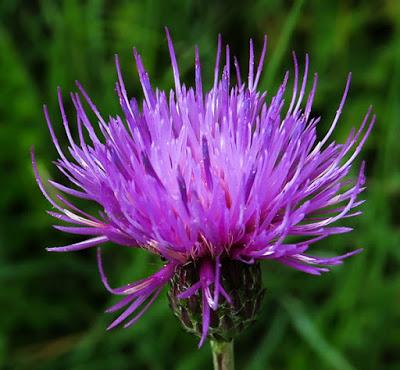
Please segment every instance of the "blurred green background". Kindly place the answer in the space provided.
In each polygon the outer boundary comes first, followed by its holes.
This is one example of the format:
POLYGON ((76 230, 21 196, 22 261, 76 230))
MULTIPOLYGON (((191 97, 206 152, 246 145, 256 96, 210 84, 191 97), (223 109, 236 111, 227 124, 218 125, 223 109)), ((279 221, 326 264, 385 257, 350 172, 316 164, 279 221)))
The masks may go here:
MULTIPOLYGON (((263 277, 267 292, 260 320, 236 341, 237 368, 256 370, 282 369, 289 370, 355 370, 400 369, 400 203, 399 139, 400 93, 400 0, 287 1, 280 0, 234 1, 183 0, 107 1, 1 0, 0 5, 0 161, 1 175, 0 220, 0 369, 72 369, 76 370, 171 369, 210 369, 211 356, 207 345, 197 351, 197 340, 184 333, 171 313, 164 294, 134 327, 106 332, 105 327, 113 317, 102 311, 114 301, 104 289, 98 277, 94 251, 66 254, 46 253, 43 247, 81 240, 52 230, 53 220, 44 213, 49 207, 37 189, 32 173, 29 155, 30 146, 35 145, 40 169, 44 177, 61 178, 50 162, 57 157, 44 123, 41 106, 47 103, 61 138, 60 118, 56 102, 56 86, 62 86, 65 95, 74 88, 75 78, 81 81, 106 116, 119 112, 114 86, 116 78, 113 61, 115 53, 119 53, 129 94, 141 96, 132 56, 132 47, 136 46, 141 53, 154 85, 163 88, 173 87, 163 27, 168 25, 172 33, 182 73, 187 83, 192 83, 194 44, 200 47, 205 83, 211 85, 217 33, 221 32, 246 70, 249 37, 253 37, 260 49, 264 32, 269 36, 269 54, 261 88, 273 91, 291 65, 291 51, 295 50, 301 58, 307 51, 310 55, 312 72, 318 71, 320 80, 313 114, 322 116, 320 136, 326 131, 336 111, 348 72, 353 71, 353 86, 334 139, 343 141, 351 128, 359 124, 369 105, 373 104, 378 121, 361 156, 367 160, 367 188, 362 216, 346 223, 355 227, 355 232, 318 243, 314 250, 331 254, 362 246, 366 251, 320 277, 309 276, 272 262, 263 263, 263 277)), ((128 251, 123 248, 109 248, 106 266, 114 286, 145 276, 156 268, 157 261, 145 253, 128 251)), ((68 102, 67 108, 73 123, 73 112, 68 102)))

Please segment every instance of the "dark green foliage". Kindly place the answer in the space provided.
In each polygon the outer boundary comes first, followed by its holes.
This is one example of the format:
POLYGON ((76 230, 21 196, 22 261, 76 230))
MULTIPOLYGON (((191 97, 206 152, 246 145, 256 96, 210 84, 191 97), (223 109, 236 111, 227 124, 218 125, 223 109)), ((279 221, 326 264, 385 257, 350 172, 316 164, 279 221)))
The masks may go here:
MULTIPOLYGON (((114 90, 115 75, 113 53, 119 53, 129 94, 140 96, 140 86, 135 75, 131 47, 136 46, 141 53, 154 85, 167 89, 173 86, 163 26, 169 26, 174 39, 182 75, 188 84, 193 82, 194 43, 200 46, 205 85, 211 86, 217 33, 221 32, 242 64, 242 74, 246 73, 248 38, 252 36, 260 47, 264 32, 269 36, 267 64, 261 87, 274 92, 286 69, 292 68, 291 51, 295 49, 300 60, 307 51, 310 56, 312 72, 318 71, 320 80, 313 114, 322 116, 319 134, 325 133, 336 111, 348 71, 354 72, 349 98, 334 138, 342 143, 352 127, 359 124, 369 105, 373 103, 378 121, 361 156, 367 160, 367 187, 363 215, 346 223, 356 229, 353 233, 331 238, 317 244, 311 252, 328 256, 362 246, 366 251, 320 277, 309 276, 269 261, 262 264, 264 285, 267 289, 259 319, 236 342, 237 369, 333 370, 399 370, 400 356, 400 144, 400 2, 395 0, 296 0, 217 1, 205 0, 137 0, 113 1, 1 0, 0 5, 0 172, 0 369, 42 370, 209 369, 211 361, 208 345, 197 351, 197 339, 184 332, 170 310, 164 294, 134 327, 106 332, 105 327, 113 318, 102 311, 115 301, 104 289, 99 280, 93 251, 67 254, 51 254, 44 251, 44 246, 59 245, 80 239, 51 230, 52 219, 43 212, 49 208, 36 186, 30 165, 29 148, 34 144, 42 177, 61 179, 51 162, 56 156, 42 116, 41 104, 48 104, 61 142, 65 143, 56 101, 56 86, 62 86, 65 99, 70 90, 75 91, 74 80, 79 78, 105 116, 120 113, 114 90)), ((157 260, 140 251, 110 246, 105 261, 113 287, 146 276, 157 269, 157 260)), ((66 103, 71 122, 75 123, 71 103, 66 103)))

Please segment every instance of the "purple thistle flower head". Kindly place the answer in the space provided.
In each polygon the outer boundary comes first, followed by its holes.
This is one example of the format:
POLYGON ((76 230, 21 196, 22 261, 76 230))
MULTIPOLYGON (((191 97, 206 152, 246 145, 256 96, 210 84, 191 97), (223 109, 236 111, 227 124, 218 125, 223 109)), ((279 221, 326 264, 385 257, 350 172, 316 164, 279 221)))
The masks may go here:
POLYGON ((116 56, 117 77, 116 89, 123 115, 105 119, 78 82, 79 93, 72 93, 71 98, 76 111, 78 139, 74 139, 65 112, 60 89, 58 95, 63 127, 69 142, 68 155, 62 152, 45 106, 44 113, 53 142, 60 156, 55 165, 73 186, 48 181, 57 190, 56 201, 49 195, 39 175, 33 153, 32 160, 36 178, 42 192, 55 209, 48 213, 67 224, 54 226, 61 231, 87 236, 84 240, 67 246, 48 248, 49 251, 64 252, 81 250, 97 246, 98 265, 102 281, 111 293, 123 298, 107 312, 124 311, 108 328, 124 323, 124 327, 130 326, 144 313, 179 269, 191 263, 196 265, 198 280, 191 283, 176 299, 184 300, 197 295, 201 300, 201 344, 208 335, 211 315, 222 304, 232 304, 232 300, 223 283, 221 268, 226 261, 237 261, 252 265, 261 260, 273 260, 309 274, 317 275, 328 270, 327 266, 341 264, 343 259, 361 251, 357 250, 332 258, 318 258, 305 253, 312 244, 331 235, 347 232, 350 228, 333 226, 337 220, 360 214, 353 209, 362 203, 357 198, 364 188, 363 163, 356 179, 347 178, 353 163, 367 139, 375 120, 369 109, 359 129, 352 131, 344 144, 329 141, 341 114, 350 85, 350 74, 340 104, 332 124, 322 140, 317 139, 316 127, 319 119, 310 115, 317 84, 317 74, 307 96, 306 91, 309 63, 306 55, 304 73, 301 78, 295 54, 294 59, 294 85, 290 101, 285 105, 284 96, 288 80, 287 72, 275 96, 267 99, 266 93, 257 91, 266 52, 266 39, 257 65, 251 40, 248 79, 243 82, 236 58, 232 66, 228 45, 221 76, 222 44, 219 36, 213 87, 209 92, 203 92, 198 48, 195 53, 195 86, 189 88, 181 83, 173 45, 167 29, 167 38, 176 88, 167 93, 153 88, 139 54, 133 49, 144 98, 142 106, 135 98, 128 97, 121 74, 119 60, 116 56), (110 287, 103 269, 100 246, 107 242, 147 250, 162 257, 164 265, 158 272, 142 280, 117 288, 110 287), (101 209, 99 216, 88 214, 64 198, 63 194, 96 202, 101 209), (81 97, 95 114, 101 138, 86 114, 81 97), (293 236, 302 238, 297 242, 286 240, 293 236), (231 74, 236 74, 235 83, 231 82, 231 74))

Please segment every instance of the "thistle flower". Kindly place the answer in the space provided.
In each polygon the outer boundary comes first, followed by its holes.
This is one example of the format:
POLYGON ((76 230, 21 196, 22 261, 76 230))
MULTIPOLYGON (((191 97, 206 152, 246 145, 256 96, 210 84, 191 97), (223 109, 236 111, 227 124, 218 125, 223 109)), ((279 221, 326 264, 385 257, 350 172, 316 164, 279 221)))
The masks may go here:
MULTIPOLYGON (((332 258, 315 257, 306 253, 311 245, 331 235, 349 232, 351 228, 334 226, 335 221, 360 214, 353 209, 363 202, 356 199, 364 188, 364 163, 355 180, 347 178, 353 163, 367 139, 375 120, 370 107, 358 131, 353 129, 344 144, 329 141, 341 114, 350 85, 349 75, 337 113, 326 135, 318 142, 316 130, 319 119, 311 116, 311 109, 317 85, 317 74, 305 99, 309 62, 306 55, 304 73, 301 80, 297 60, 294 54, 294 85, 290 101, 285 105, 284 96, 288 81, 288 72, 273 98, 257 90, 266 53, 266 37, 257 67, 251 40, 247 82, 242 80, 237 58, 231 66, 230 48, 226 45, 226 60, 220 77, 222 46, 219 36, 213 87, 209 92, 203 92, 199 51, 195 49, 195 86, 188 88, 181 82, 172 40, 166 30, 175 86, 169 93, 152 88, 139 54, 133 50, 144 98, 142 106, 135 98, 129 99, 123 81, 118 57, 115 58, 118 79, 116 89, 123 115, 105 119, 79 83, 79 93, 70 93, 76 112, 78 139, 74 140, 64 108, 60 88, 57 93, 63 126, 69 142, 69 156, 63 152, 53 129, 46 106, 44 112, 52 140, 60 157, 55 165, 73 186, 48 181, 57 191, 57 202, 47 192, 38 172, 33 152, 32 161, 36 179, 42 192, 54 208, 49 214, 68 224, 54 226, 61 231, 88 236, 84 240, 74 244, 47 249, 56 252, 77 251, 97 246, 98 265, 102 281, 111 293, 123 298, 107 311, 124 310, 108 328, 124 323, 126 328, 138 320, 157 297, 165 285, 171 282, 170 299, 172 307, 186 325, 201 336, 200 346, 214 328, 222 326, 221 321, 214 323, 215 315, 223 308, 226 317, 230 307, 236 307, 234 314, 243 315, 236 305, 247 291, 261 299, 259 261, 272 260, 309 274, 318 275, 352 255, 359 253, 360 249, 332 258), (142 280, 117 288, 110 287, 103 269, 100 245, 107 242, 146 250, 161 257, 164 265, 158 272, 142 280), (96 217, 78 208, 64 197, 62 193, 94 202, 102 209, 96 217), (85 112, 81 95, 96 116, 101 138, 85 112), (193 298, 201 324, 189 325, 193 317, 187 303, 193 298), (230 287, 229 275, 247 281, 230 287), (236 83, 231 82, 232 69, 236 75, 236 83), (248 281, 253 281, 253 288, 249 288, 248 281)), ((252 319, 258 308, 251 304, 246 317, 252 319)), ((213 334, 230 337, 227 330, 221 330, 213 334)))

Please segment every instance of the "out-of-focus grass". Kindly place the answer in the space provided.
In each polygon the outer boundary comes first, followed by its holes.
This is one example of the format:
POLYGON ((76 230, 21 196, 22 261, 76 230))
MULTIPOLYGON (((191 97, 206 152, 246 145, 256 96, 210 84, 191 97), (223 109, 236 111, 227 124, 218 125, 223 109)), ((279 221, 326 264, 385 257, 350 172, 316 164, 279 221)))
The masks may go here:
MULTIPOLYGON (((318 71, 320 79, 314 113, 323 116, 319 133, 325 132, 335 113, 348 71, 353 71, 353 82, 349 98, 335 138, 342 141, 352 127, 357 125, 371 103, 379 119, 363 153, 367 161, 368 186, 363 216, 349 222, 355 232, 319 244, 315 249, 331 253, 362 246, 366 251, 322 277, 310 277, 273 263, 264 263, 264 280, 268 291, 260 320, 236 342, 238 369, 328 370, 333 369, 394 370, 400 367, 400 293, 399 250, 400 150, 399 139, 400 93, 400 3, 396 1, 302 1, 258 0, 250 3, 190 0, 106 1, 102 0, 42 1, 3 0, 0 5, 0 150, 1 187, 0 216, 0 369, 97 369, 204 369, 210 366, 209 348, 196 349, 197 341, 182 332, 169 310, 165 297, 159 299, 138 324, 130 329, 104 330, 111 317, 101 313, 112 301, 99 282, 93 252, 65 255, 45 253, 43 247, 78 239, 51 231, 51 220, 43 211, 48 207, 35 186, 29 160, 30 146, 34 144, 43 176, 59 177, 49 162, 56 157, 41 115, 41 105, 46 102, 56 123, 60 121, 56 106, 56 86, 62 86, 65 95, 74 88, 74 79, 80 80, 106 115, 119 112, 114 90, 115 75, 112 55, 119 53, 130 95, 141 95, 130 48, 137 46, 155 85, 168 89, 173 85, 162 27, 167 24, 172 31, 184 78, 191 84, 194 43, 200 46, 205 82, 210 86, 217 33, 221 32, 245 67, 249 36, 259 44, 265 32, 269 38, 269 60, 261 87, 274 91, 285 70, 291 68, 291 51, 295 50, 299 57, 309 52, 312 72, 318 71)), ((106 264, 115 285, 145 276, 158 262, 145 254, 110 248, 106 264)))

